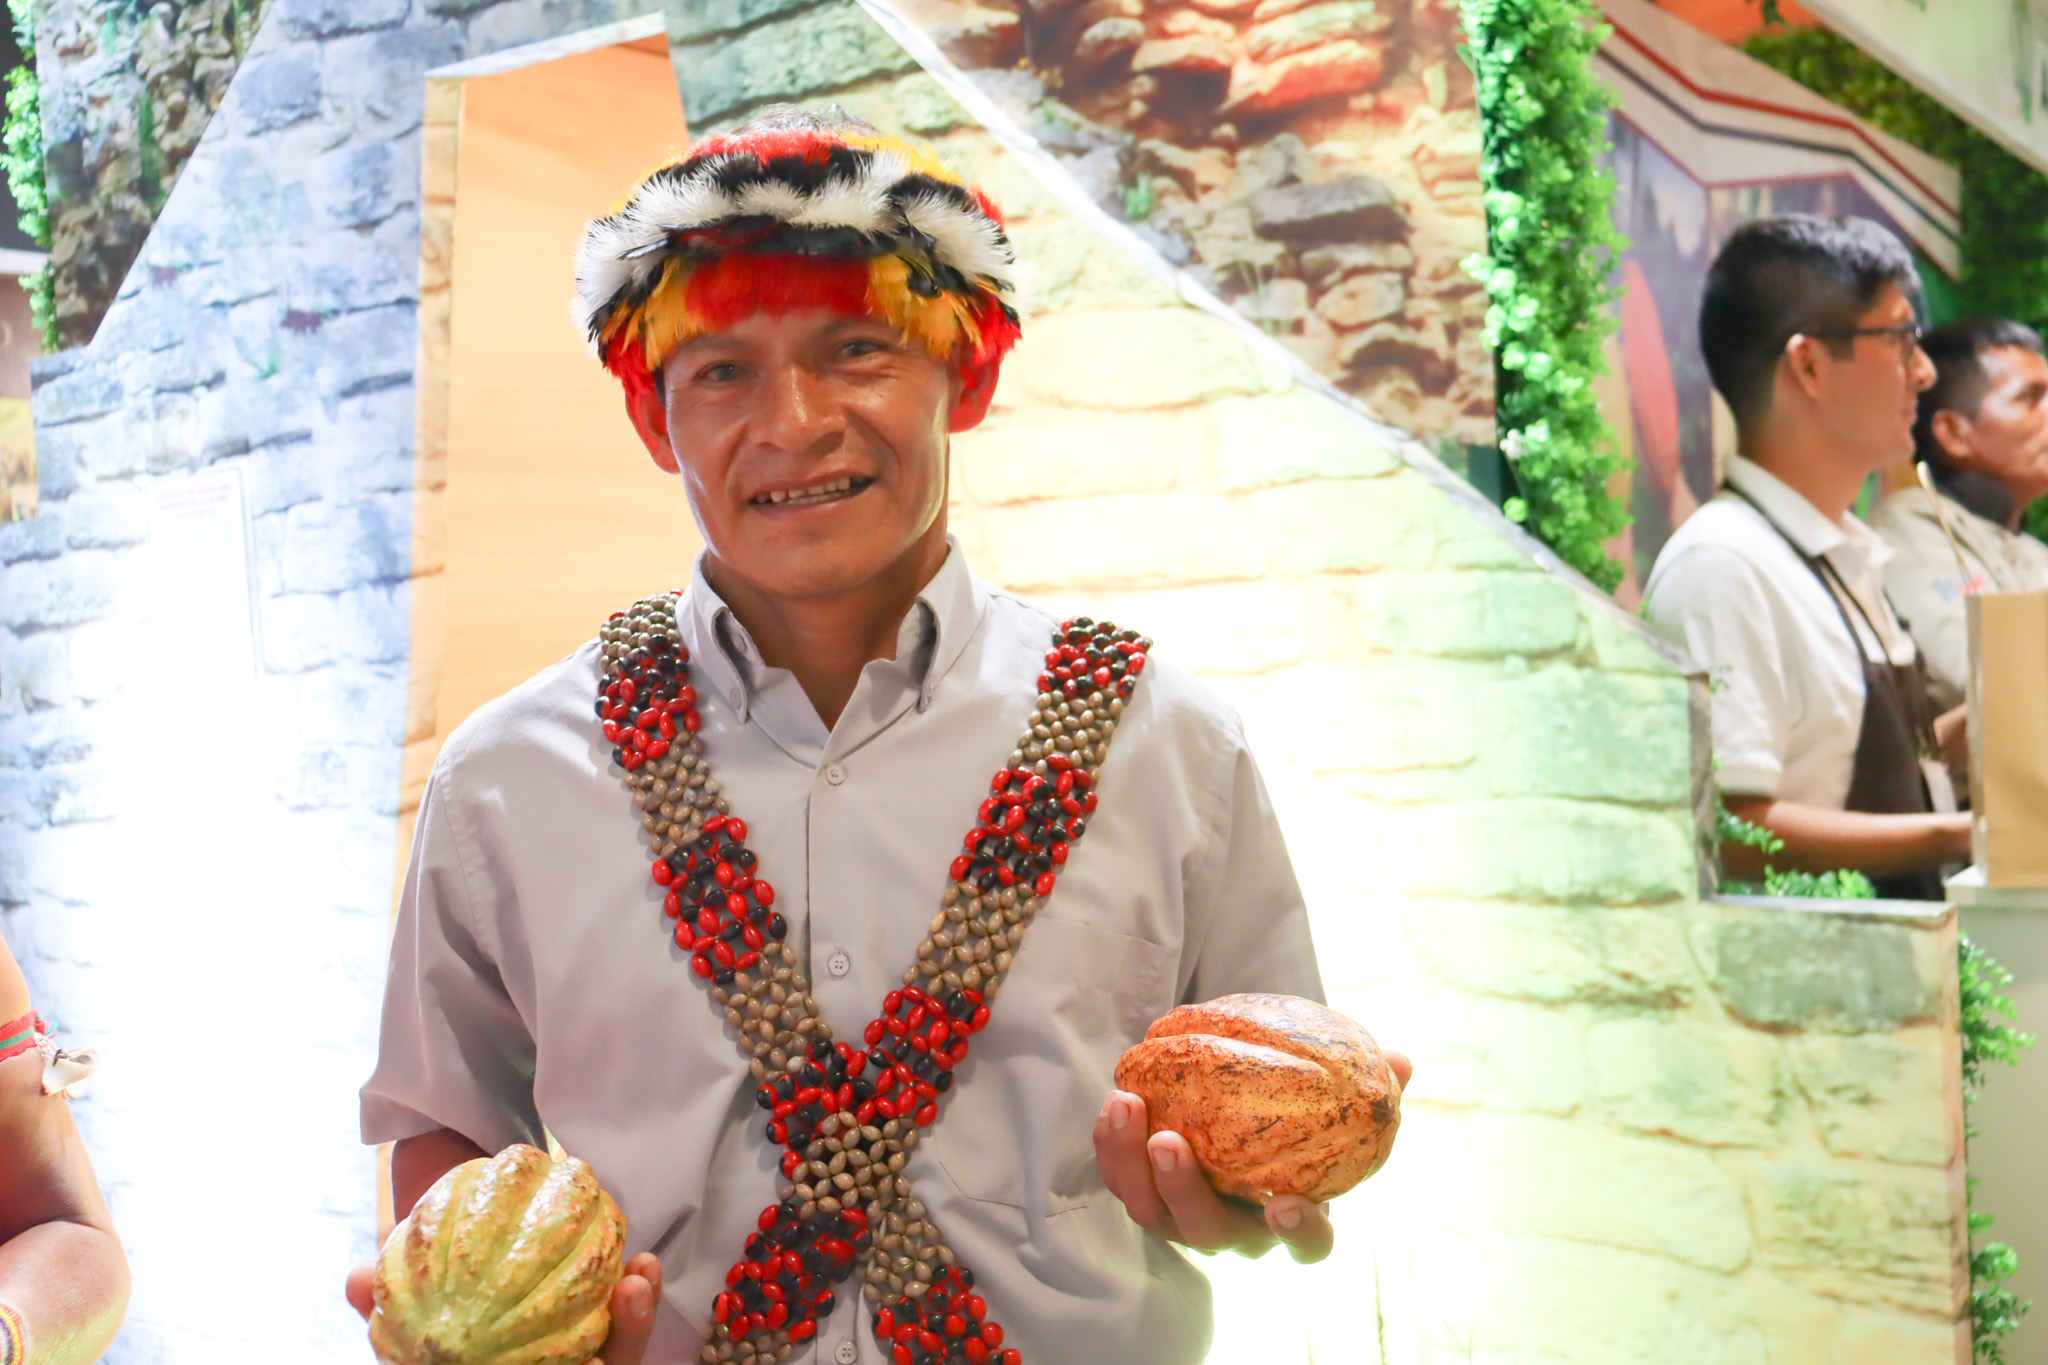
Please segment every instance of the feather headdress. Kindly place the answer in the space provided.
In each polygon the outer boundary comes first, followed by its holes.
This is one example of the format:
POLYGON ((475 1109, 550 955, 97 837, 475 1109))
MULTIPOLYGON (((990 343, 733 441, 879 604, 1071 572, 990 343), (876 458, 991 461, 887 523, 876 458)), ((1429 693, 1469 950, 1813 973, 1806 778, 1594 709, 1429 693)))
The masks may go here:
POLYGON ((1019 339, 1018 315, 1006 298, 1015 290, 1017 267, 997 206, 935 159, 835 109, 824 115, 782 109, 731 133, 706 138, 685 157, 648 175, 617 212, 589 223, 577 262, 575 315, 599 359, 631 389, 643 387, 680 344, 758 311, 780 312, 811 306, 887 320, 941 358, 981 365, 1000 358, 1019 339))

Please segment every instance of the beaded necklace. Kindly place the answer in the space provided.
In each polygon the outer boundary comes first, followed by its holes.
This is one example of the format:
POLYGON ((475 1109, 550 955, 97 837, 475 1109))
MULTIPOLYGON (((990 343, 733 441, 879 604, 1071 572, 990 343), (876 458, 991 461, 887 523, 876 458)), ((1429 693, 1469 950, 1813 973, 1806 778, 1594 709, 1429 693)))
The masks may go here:
POLYGON ((877 1339, 896 1365, 1020 1365, 966 1267, 946 1244, 903 1171, 924 1130, 933 1124, 1030 924, 1097 808, 1096 778, 1152 642, 1136 633, 1078 616, 1061 624, 1050 643, 1031 721, 982 804, 915 961, 863 1031, 861 1047, 834 1039, 786 937, 773 890, 710 771, 675 611, 677 594, 665 594, 610 617, 601 634, 604 669, 596 710, 655 852, 651 870, 680 945, 734 1032, 755 1078, 768 1141, 782 1148, 780 1201, 765 1208, 712 1306, 712 1326, 697 1359, 705 1364, 782 1362, 814 1335, 836 1306, 836 1285, 858 1273, 877 1339))

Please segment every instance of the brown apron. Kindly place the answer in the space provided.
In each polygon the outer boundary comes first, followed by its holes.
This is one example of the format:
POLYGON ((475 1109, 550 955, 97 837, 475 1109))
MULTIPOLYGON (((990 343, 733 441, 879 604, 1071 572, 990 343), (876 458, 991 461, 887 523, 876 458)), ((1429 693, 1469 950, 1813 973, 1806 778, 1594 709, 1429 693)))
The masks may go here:
MULTIPOLYGON (((1835 605, 1864 669, 1865 703, 1844 810, 1877 814, 1926 814, 1934 809, 1920 760, 1938 754, 1923 662, 1918 653, 1910 666, 1870 660, 1843 603, 1852 604, 1875 640, 1884 641, 1861 602, 1823 557, 1807 556, 1755 501, 1731 485, 1730 490, 1757 511, 1817 577, 1835 605)), ((1930 868, 1872 878, 1879 897, 1941 901, 1946 897, 1938 868, 1930 868)))

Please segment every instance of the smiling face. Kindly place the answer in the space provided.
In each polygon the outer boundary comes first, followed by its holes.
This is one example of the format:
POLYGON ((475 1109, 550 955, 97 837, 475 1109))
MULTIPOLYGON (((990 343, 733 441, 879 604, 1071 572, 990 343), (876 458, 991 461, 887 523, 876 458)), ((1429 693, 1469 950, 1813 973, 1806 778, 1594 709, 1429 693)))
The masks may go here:
POLYGON ((948 432, 972 426, 985 411, 994 376, 964 375, 886 322, 819 309, 758 313, 680 346, 663 367, 661 393, 628 400, 629 412, 658 466, 681 475, 710 556, 708 567, 716 586, 732 585, 772 599, 819 599, 847 596, 884 582, 910 581, 912 592, 937 571, 945 556, 948 432))

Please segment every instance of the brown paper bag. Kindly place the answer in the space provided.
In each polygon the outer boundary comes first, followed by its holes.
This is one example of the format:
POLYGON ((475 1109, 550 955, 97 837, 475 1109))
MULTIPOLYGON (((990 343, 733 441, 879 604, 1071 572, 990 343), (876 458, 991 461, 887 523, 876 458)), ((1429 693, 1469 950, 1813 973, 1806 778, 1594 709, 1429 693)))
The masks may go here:
POLYGON ((1974 594, 1966 600, 1971 666, 1968 693, 1974 859, 1991 887, 2048 887, 2048 592, 1974 594))

